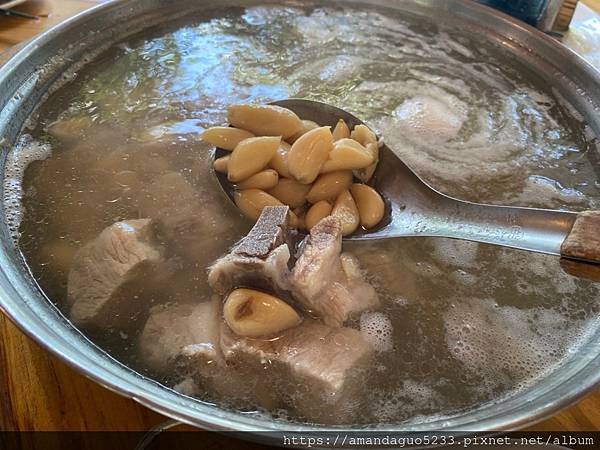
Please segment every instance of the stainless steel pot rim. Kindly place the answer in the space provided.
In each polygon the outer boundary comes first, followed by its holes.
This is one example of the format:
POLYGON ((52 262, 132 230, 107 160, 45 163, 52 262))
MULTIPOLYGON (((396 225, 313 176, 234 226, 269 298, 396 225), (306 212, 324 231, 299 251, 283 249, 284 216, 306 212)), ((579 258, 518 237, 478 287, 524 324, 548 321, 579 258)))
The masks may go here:
MULTIPOLYGON (((156 411, 183 422, 213 430, 301 432, 357 429, 344 427, 329 427, 293 424, 225 410, 187 398, 135 373, 107 355, 89 341, 87 347, 76 346, 68 337, 81 336, 75 329, 67 330, 71 335, 61 335, 40 317, 33 314, 32 301, 26 300, 26 290, 8 269, 12 263, 4 243, 0 256, 0 307, 25 333, 51 352, 88 377, 113 391, 130 398, 156 411)), ((545 389, 534 396, 530 396, 532 389, 525 390, 522 395, 480 407, 465 414, 418 424, 404 424, 385 426, 376 430, 393 432, 440 430, 465 431, 496 430, 514 430, 543 419, 580 398, 600 382, 600 342, 588 342, 579 351, 584 354, 578 362, 568 361, 560 371, 565 375, 559 380, 549 380, 545 389), (530 406, 535 402, 535 410, 530 406)), ((590 65, 569 49, 558 46, 553 39, 503 14, 465 0, 420 0, 419 7, 437 7, 461 16, 471 12, 494 21, 496 30, 501 25, 506 26, 506 45, 520 45, 519 32, 564 58, 563 64, 577 66, 583 75, 591 80, 595 86, 600 86, 600 76, 590 65)), ((57 37, 64 30, 78 26, 92 17, 125 5, 126 0, 120 0, 96 6, 65 21, 33 40, 17 53, 0 71, 0 86, 29 58, 32 53, 57 37)), ((9 107, 0 108, 0 130, 4 121, 8 121, 9 107)), ((131 3, 143 4, 145 0, 138 0, 131 3)), ((371 0, 356 3, 378 3, 371 0)))

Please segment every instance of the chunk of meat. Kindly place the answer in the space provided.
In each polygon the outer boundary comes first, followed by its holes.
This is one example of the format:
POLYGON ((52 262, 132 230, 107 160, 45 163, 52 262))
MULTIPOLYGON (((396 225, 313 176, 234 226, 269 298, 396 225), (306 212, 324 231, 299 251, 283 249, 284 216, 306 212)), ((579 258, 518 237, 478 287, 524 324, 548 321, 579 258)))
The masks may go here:
POLYGON ((358 331, 350 328, 337 328, 326 326, 312 320, 307 320, 300 325, 284 332, 280 338, 272 340, 261 340, 238 337, 226 326, 222 326, 220 343, 225 359, 235 364, 258 371, 262 371, 265 383, 278 393, 279 398, 288 399, 300 415, 312 421, 323 422, 339 422, 351 419, 359 400, 357 385, 362 370, 367 367, 373 352, 371 348, 358 331))
POLYGON ((375 309, 380 305, 378 295, 374 289, 364 278, 357 259, 348 253, 340 255, 342 230, 338 219, 329 215, 314 226, 304 245, 302 252, 292 272, 291 284, 294 297, 306 309, 315 313, 322 318, 327 325, 340 327, 348 319, 366 310, 375 309))
POLYGON ((127 284, 147 274, 162 260, 163 248, 156 243, 150 218, 118 222, 104 229, 98 237, 80 249, 75 256, 68 277, 68 300, 71 306, 70 316, 73 321, 81 325, 92 324, 103 327, 118 326, 130 319, 128 312, 133 312, 138 308, 134 300, 126 295, 119 295, 127 284))
POLYGON ((237 409, 241 407, 253 408, 260 407, 270 410, 286 407, 279 392, 273 389, 273 385, 277 380, 256 372, 256 367, 250 367, 236 364, 231 361, 215 360, 207 364, 206 358, 204 354, 196 352, 192 345, 184 348, 181 356, 177 360, 178 372, 184 376, 174 387, 179 393, 198 397, 208 401, 212 399, 221 402, 227 402, 237 409))
POLYGON ((244 286, 279 291, 289 290, 289 278, 290 274, 288 265, 290 258, 290 242, 293 234, 289 228, 289 221, 290 215, 288 206, 271 206, 265 208, 251 231, 225 256, 216 261, 209 270, 208 278, 209 284, 218 294, 225 295, 234 288, 244 286))
POLYGON ((339 257, 342 246, 342 232, 340 220, 333 216, 327 216, 314 226, 303 244, 300 255, 292 272, 292 280, 294 291, 304 299, 307 306, 311 306, 316 297, 325 290, 339 271, 339 257))
POLYGON ((146 366, 156 373, 166 373, 172 370, 174 363, 183 360, 194 361, 195 369, 204 373, 212 373, 213 368, 222 363, 221 354, 218 343, 221 320, 220 315, 220 299, 215 296, 211 300, 194 304, 180 304, 176 306, 167 306, 161 305, 152 309, 149 317, 139 338, 139 346, 140 358, 146 366))
POLYGON ((142 215, 155 219, 162 234, 177 247, 179 252, 193 260, 202 259, 213 259, 217 257, 227 243, 223 241, 224 237, 231 233, 233 222, 227 212, 227 206, 208 193, 201 195, 180 173, 170 172, 160 176, 146 188, 139 201, 140 210, 142 215))
POLYGON ((325 303, 332 308, 326 313, 324 313, 324 322, 331 325, 339 326, 349 319, 358 317, 362 312, 379 309, 381 305, 380 300, 373 286, 369 283, 362 278, 353 280, 346 277, 344 281, 334 284, 332 291, 326 291, 325 295, 329 302, 325 303))
POLYGON ((379 304, 378 296, 372 286, 365 281, 356 258, 346 254, 341 256, 342 238, 341 224, 336 217, 328 216, 313 227, 310 234, 300 246, 299 256, 290 272, 291 256, 294 252, 293 235, 289 227, 289 208, 285 206, 274 206, 265 208, 254 227, 247 236, 234 247, 229 254, 219 259, 209 270, 208 280, 210 287, 223 296, 236 287, 250 287, 275 292, 283 298, 292 299, 301 306, 321 317, 327 325, 340 326, 347 320, 365 310, 378 308, 379 304))
POLYGON ((213 296, 212 300, 195 304, 163 305, 153 308, 138 341, 139 358, 156 376, 170 376, 176 383, 173 388, 184 395, 201 397, 206 400, 215 399, 227 399, 235 402, 236 406, 244 404, 251 408, 259 405, 268 408, 281 406, 277 393, 273 391, 270 384, 265 381, 264 377, 257 377, 252 368, 240 367, 225 363, 220 346, 220 327, 228 327, 221 319, 221 301, 218 296, 213 296))
POLYGON ((334 277, 326 289, 321 294, 314 297, 310 305, 317 305, 319 313, 325 323, 331 326, 340 326, 350 318, 356 317, 364 311, 377 309, 380 305, 380 300, 373 286, 365 280, 356 257, 344 252, 340 257, 340 261, 334 277))

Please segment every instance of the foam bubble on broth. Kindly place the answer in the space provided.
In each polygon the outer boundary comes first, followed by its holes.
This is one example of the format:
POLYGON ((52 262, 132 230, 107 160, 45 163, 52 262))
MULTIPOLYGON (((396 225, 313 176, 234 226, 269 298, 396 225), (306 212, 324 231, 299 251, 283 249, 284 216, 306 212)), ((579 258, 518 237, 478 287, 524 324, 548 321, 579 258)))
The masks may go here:
POLYGON ((3 203, 6 221, 10 235, 16 244, 20 236, 19 229, 24 213, 24 209, 22 205, 22 199, 24 194, 23 187, 23 180, 26 169, 30 163, 48 158, 51 154, 51 146, 34 140, 30 135, 23 135, 8 154, 5 163, 3 203))
MULTIPOLYGON (((462 363, 465 369, 477 374, 481 377, 481 389, 493 392, 496 386, 510 383, 514 380, 523 380, 550 370, 555 365, 570 343, 579 339, 580 335, 576 327, 565 327, 564 316, 557 312, 543 308, 522 309, 511 306, 501 306, 491 299, 471 299, 457 304, 445 313, 446 342, 450 353, 462 363)), ((519 383, 516 387, 521 388, 529 384, 519 383)))
MULTIPOLYGON (((393 111, 389 115, 375 115, 371 122, 383 135, 388 146, 422 175, 434 181, 439 189, 472 200, 550 207, 556 205, 567 206, 577 203, 591 208, 596 203, 588 197, 579 197, 575 202, 571 193, 575 188, 571 182, 564 185, 565 192, 556 193, 550 190, 537 190, 531 195, 530 172, 554 180, 560 169, 553 160, 565 157, 572 159, 569 177, 581 170, 581 178, 586 177, 580 165, 574 158, 581 152, 568 141, 568 136, 553 116, 558 104, 569 112, 574 108, 561 99, 556 99, 515 82, 481 64, 475 71, 472 65, 467 65, 464 79, 454 72, 451 65, 443 70, 449 73, 431 77, 418 68, 411 71, 412 78, 405 81, 377 82, 364 81, 353 92, 372 96, 371 103, 380 102, 393 111), (504 184, 487 183, 491 179, 505 179, 504 184), (507 195, 499 194, 502 185, 507 195), (475 83, 495 89, 483 89, 475 83), (391 99, 401 97, 399 102, 391 99)), ((581 120, 580 114, 572 116, 574 120, 581 120)), ((590 140, 589 132, 584 138, 590 140)))
POLYGON ((363 312, 360 318, 360 331, 363 335, 364 339, 371 344, 376 351, 383 352, 391 350, 394 346, 393 337, 393 326, 391 320, 383 312, 363 312))
MULTIPOLYGON (((375 389, 372 395, 372 403, 369 408, 374 416, 376 417, 378 422, 385 423, 391 422, 402 412, 412 415, 418 415, 418 411, 425 409, 435 408, 436 404, 436 400, 438 396, 433 388, 415 380, 408 379, 403 382, 401 387, 390 392, 375 389)), ((432 416, 427 418, 432 421, 432 416)))
POLYGON ((550 201, 563 203, 566 205, 572 205, 576 207, 585 208, 586 204, 590 204, 593 208, 598 202, 588 200, 583 193, 574 188, 565 188, 557 181, 545 177, 532 175, 525 180, 523 191, 514 199, 507 203, 527 203, 532 206, 538 206, 542 207, 550 201))
POLYGON ((449 266, 459 266, 463 268, 477 268, 478 264, 477 259, 477 253, 479 246, 476 242, 466 241, 461 241, 456 239, 442 238, 433 240, 434 252, 434 256, 441 262, 449 266))
POLYGON ((437 143, 442 143, 456 137, 466 117, 465 112, 454 108, 446 103, 432 97, 423 95, 416 95, 402 103, 394 112, 400 132, 409 137, 413 141, 427 141, 437 143))

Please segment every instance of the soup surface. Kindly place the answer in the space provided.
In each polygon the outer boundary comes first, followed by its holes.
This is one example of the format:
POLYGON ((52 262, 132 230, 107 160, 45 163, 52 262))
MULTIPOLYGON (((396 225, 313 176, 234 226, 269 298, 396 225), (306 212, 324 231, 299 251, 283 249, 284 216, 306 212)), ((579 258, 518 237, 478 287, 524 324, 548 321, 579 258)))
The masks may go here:
MULTIPOLYGON (((73 80, 52 94, 38 112, 38 119, 13 151, 5 184, 9 220, 32 273, 45 293, 68 317, 67 280, 74 254, 116 221, 145 218, 161 220, 165 210, 183 215, 190 206, 155 181, 175 172, 193 187, 203 208, 212 211, 206 234, 163 237, 170 269, 150 282, 130 283, 123 294, 137 300, 133 309, 121 312, 125 324, 111 328, 84 326, 84 332, 114 357, 172 387, 181 381, 175 365, 170 373, 155 373, 144 364, 137 341, 152 306, 194 304, 210 299, 206 268, 252 227, 221 192, 212 171, 211 148, 197 137, 205 128, 225 123, 227 104, 264 102, 287 97, 303 97, 329 102, 348 110, 369 123, 406 162, 440 191, 467 200, 503 204, 578 210, 600 208, 597 139, 583 120, 557 93, 502 50, 482 42, 481 37, 389 11, 260 7, 205 12, 200 16, 158 27, 119 42, 74 75, 73 80)), ((356 413, 343 421, 365 424, 431 420, 517 393, 553 370, 574 352, 596 324, 600 306, 599 284, 570 276, 561 269, 558 258, 448 239, 407 238, 381 243, 345 243, 343 249, 356 255, 382 300, 390 340, 377 351, 374 362, 360 371, 360 391, 350 402, 356 413)), ((270 403, 219 395, 209 389, 196 394, 202 400, 291 420, 314 420, 297 411, 296 399, 303 389, 280 380, 291 395, 270 403)), ((317 421, 336 423, 344 416, 332 411, 317 421)), ((261 372, 249 372, 248 383, 263 376, 261 372)))

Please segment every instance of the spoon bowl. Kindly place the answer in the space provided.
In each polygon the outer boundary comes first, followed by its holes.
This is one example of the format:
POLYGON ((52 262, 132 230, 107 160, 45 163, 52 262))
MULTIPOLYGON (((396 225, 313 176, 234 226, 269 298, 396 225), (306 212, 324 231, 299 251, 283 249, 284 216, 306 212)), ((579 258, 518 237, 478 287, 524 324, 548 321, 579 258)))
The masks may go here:
MULTIPOLYGON (((381 224, 376 229, 360 229, 343 239, 352 241, 408 237, 446 237, 480 242, 593 262, 600 262, 600 212, 589 212, 580 213, 544 209, 501 206, 475 203, 456 199, 441 193, 427 184, 384 143, 380 148, 379 161, 376 171, 368 184, 380 193, 385 200, 386 212, 381 224)), ((351 129, 358 124, 368 125, 347 111, 322 102, 303 99, 286 99, 270 103, 293 110, 301 119, 311 120, 321 125, 334 127, 339 119, 343 119, 351 129)), ((216 173, 221 187, 232 201, 234 190, 226 175, 216 173)), ((217 148, 215 157, 225 156, 228 152, 217 148)))

